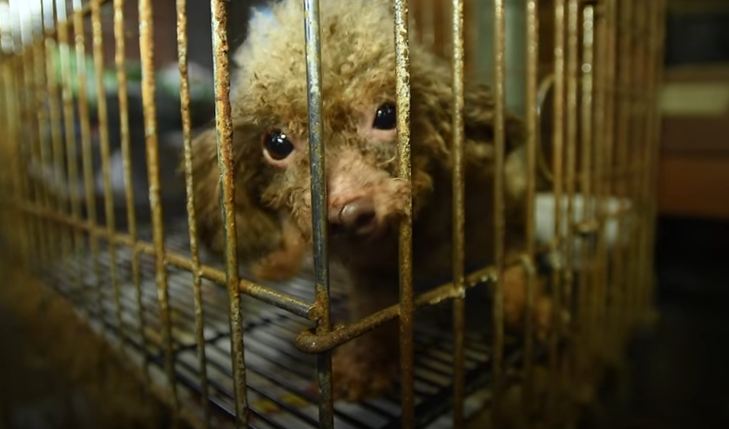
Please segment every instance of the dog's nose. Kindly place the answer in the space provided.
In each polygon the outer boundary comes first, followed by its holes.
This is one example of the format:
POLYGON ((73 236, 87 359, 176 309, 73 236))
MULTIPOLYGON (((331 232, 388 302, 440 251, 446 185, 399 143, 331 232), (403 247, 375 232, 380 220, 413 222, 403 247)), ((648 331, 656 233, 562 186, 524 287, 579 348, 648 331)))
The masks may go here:
POLYGON ((372 233, 376 228, 376 213, 374 203, 372 199, 368 197, 361 197, 345 203, 339 210, 330 214, 329 221, 332 227, 332 232, 336 232, 339 230, 343 230, 351 234, 362 236, 372 233))

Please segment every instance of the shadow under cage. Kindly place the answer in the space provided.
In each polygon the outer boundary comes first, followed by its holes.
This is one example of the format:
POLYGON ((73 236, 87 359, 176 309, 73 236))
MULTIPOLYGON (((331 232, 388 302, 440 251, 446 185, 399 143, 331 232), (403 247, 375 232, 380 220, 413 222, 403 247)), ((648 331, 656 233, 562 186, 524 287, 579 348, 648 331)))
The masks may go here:
MULTIPOLYGON (((664 0, 585 0, 393 1, 396 62, 396 110, 410 112, 410 36, 450 62, 453 84, 453 124, 463 124, 464 80, 482 81, 492 88, 494 107, 493 223, 494 237, 504 237, 505 120, 508 110, 523 122, 526 172, 525 238, 516 258, 506 258, 503 239, 493 241, 494 262, 485 267, 464 267, 463 228, 454 228, 453 273, 449 279, 435 279, 425 292, 413 289, 412 220, 399 221, 400 302, 343 325, 331 322, 346 310, 345 276, 327 262, 327 204, 321 85, 319 1, 304 0, 311 164, 313 267, 290 282, 257 282, 236 258, 234 161, 232 155, 230 47, 239 37, 229 35, 228 1, 210 1, 213 71, 189 61, 188 2, 176 0, 175 8, 151 0, 0 1, 2 174, 4 251, 17 248, 26 269, 62 295, 178 417, 195 427, 245 426, 267 428, 318 427, 366 428, 409 427, 480 427, 507 421, 526 427, 563 425, 577 419, 580 408, 592 401, 607 364, 621 358, 626 341, 637 326, 651 320, 653 284, 652 269, 658 122, 656 96, 661 74, 665 9, 664 0), (332 398, 331 350, 392 320, 399 324, 400 378, 392 392, 355 403, 332 398), (199 242, 193 201, 192 134, 214 107, 226 239, 224 257, 209 253, 199 242), (521 266, 527 274, 522 332, 504 332, 503 272, 510 266, 521 266), (537 284, 545 284, 553 307, 551 329, 544 340, 537 339, 532 312, 537 284), (490 304, 477 324, 465 317, 466 302, 479 289, 488 292, 490 304), (177 32, 174 50, 156 50, 156 44, 171 43, 155 34, 157 27, 177 32), (156 58, 175 51, 176 67, 164 69, 156 58), (445 318, 432 315, 433 307, 453 306, 445 318), (183 173, 176 173, 177 159, 183 159, 183 173)), ((398 115, 398 176, 409 182, 412 169, 409 115, 398 115)), ((463 169, 454 168, 454 195, 464 191, 463 169)), ((453 222, 463 225, 464 205, 453 204, 453 222)), ((455 132, 452 148, 463 152, 463 133, 455 132)))

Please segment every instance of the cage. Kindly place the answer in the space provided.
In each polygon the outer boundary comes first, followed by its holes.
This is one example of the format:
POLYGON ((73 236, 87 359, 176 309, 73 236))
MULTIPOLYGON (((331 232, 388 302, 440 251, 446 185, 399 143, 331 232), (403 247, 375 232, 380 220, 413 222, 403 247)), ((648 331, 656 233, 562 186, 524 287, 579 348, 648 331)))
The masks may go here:
MULTIPOLYGON (((236 257, 234 161, 231 157, 230 53, 242 34, 228 14, 251 7, 217 0, 210 1, 212 51, 202 67, 190 61, 191 19, 199 23, 201 6, 194 2, 137 0, 0 1, 2 125, 3 252, 17 252, 24 268, 62 296, 181 420, 194 427, 486 427, 509 421, 527 427, 568 425, 592 399, 606 367, 622 358, 624 345, 637 326, 650 320, 658 121, 656 95, 661 76, 665 1, 657 0, 392 0, 397 82, 396 103, 399 112, 410 111, 410 45, 415 40, 449 62, 452 72, 454 129, 463 125, 464 81, 483 81, 493 90, 494 167, 493 211, 494 263, 470 271, 463 264, 463 171, 454 167, 454 243, 452 276, 424 293, 413 288, 412 221, 406 218, 399 223, 399 302, 344 325, 332 325, 332 316, 347 304, 339 273, 327 265, 327 203, 321 86, 319 0, 304 0, 312 188, 313 270, 284 283, 262 282, 242 270, 236 257), (332 350, 388 322, 398 323, 400 371, 394 391, 354 403, 333 398, 332 350), (211 255, 199 242, 191 171, 193 130, 214 113, 226 229, 224 256, 211 255), (507 110, 523 120, 526 157, 525 241, 516 258, 508 259, 504 252, 505 125, 507 110), (548 281, 553 325, 545 341, 538 341, 533 317, 526 316, 522 332, 504 332, 504 271, 517 265, 527 272, 525 307, 534 308, 537 283, 548 281), (480 330, 466 329, 465 304, 474 290, 488 291, 491 306, 483 311, 480 330), (429 324, 421 314, 436 306, 453 306, 447 324, 429 324), (547 191, 537 192, 537 177, 546 177, 547 191), (183 175, 175 172, 179 157, 184 159, 183 175)), ((408 114, 398 116, 398 176, 411 180, 411 134, 408 114)), ((453 152, 463 151, 463 134, 453 133, 453 152)))

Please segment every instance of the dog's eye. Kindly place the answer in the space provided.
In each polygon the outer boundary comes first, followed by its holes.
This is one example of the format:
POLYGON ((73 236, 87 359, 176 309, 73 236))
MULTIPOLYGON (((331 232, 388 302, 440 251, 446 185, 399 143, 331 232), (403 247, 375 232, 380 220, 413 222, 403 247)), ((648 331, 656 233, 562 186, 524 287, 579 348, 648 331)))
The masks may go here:
POLYGON ((264 148, 270 157, 275 160, 282 160, 288 157, 294 149, 294 146, 286 134, 277 129, 264 136, 264 148))
POLYGON ((396 112, 396 108, 394 104, 390 102, 381 105, 377 109, 373 123, 373 128, 383 130, 390 130, 395 128, 397 119, 396 112))

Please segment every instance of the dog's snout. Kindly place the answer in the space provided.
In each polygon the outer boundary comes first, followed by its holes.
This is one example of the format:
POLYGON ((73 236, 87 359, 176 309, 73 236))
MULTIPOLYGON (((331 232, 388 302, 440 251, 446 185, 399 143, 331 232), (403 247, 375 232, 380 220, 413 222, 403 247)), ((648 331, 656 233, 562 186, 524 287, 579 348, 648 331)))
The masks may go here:
POLYGON ((350 201, 330 212, 329 221, 333 232, 343 231, 354 235, 363 236, 370 234, 376 229, 376 212, 374 202, 370 197, 361 197, 350 201))

